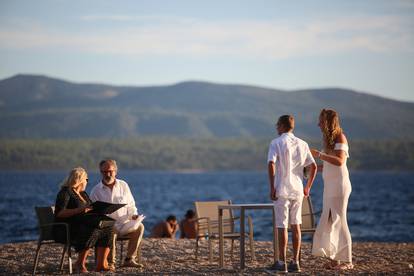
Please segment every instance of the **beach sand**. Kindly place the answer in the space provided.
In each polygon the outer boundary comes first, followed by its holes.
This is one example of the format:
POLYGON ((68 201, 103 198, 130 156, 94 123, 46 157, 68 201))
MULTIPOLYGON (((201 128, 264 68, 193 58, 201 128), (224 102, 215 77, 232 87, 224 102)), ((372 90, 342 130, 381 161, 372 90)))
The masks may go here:
MULTIPOLYGON (((214 262, 208 263, 207 241, 202 241, 198 262, 194 257, 195 240, 144 239, 142 247, 142 263, 146 266, 142 269, 117 267, 116 273, 105 273, 105 275, 273 275, 265 270, 273 262, 272 242, 255 242, 256 261, 251 261, 249 249, 246 245, 246 269, 239 270, 239 251, 238 242, 235 242, 234 259, 230 259, 230 241, 225 241, 225 268, 218 268, 218 242, 214 240, 214 262)), ((355 242, 353 246, 353 258, 355 269, 339 273, 348 275, 359 274, 388 274, 393 275, 397 274, 404 275, 409 274, 414 275, 414 243, 389 243, 367 242, 355 242)), ((0 245, 0 275, 26 275, 31 274, 37 242, 12 243, 0 245)), ((63 246, 50 244, 42 246, 40 259, 37 271, 38 275, 54 275, 59 273, 58 265, 63 246)), ((310 255, 311 243, 304 243, 302 249, 302 275, 328 275, 339 274, 338 272, 324 269, 323 266, 328 260, 310 255)), ((94 270, 94 256, 89 256, 88 261, 88 270, 94 270)), ((68 274, 67 257, 66 259, 63 274, 68 274)), ((91 272, 90 275, 103 275, 100 273, 95 273, 91 272)), ((118 242, 118 253, 120 253, 120 243, 118 242)), ((74 260, 76 260, 76 253, 72 254, 74 260)), ((288 257, 292 254, 289 248, 288 257)))

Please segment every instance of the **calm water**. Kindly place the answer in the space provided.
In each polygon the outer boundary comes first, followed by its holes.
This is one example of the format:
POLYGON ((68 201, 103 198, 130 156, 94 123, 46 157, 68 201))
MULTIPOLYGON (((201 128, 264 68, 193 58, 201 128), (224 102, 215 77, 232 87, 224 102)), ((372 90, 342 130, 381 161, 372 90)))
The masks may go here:
MULTIPOLYGON (((235 203, 268 203, 268 189, 267 176, 265 172, 217 172, 193 174, 163 172, 120 171, 118 176, 128 182, 134 195, 140 213, 144 213, 147 217, 145 221, 146 235, 154 224, 171 213, 182 219, 186 210, 193 207, 193 202, 197 200, 221 200, 230 199, 235 203)), ((348 208, 348 221, 353 240, 364 241, 394 241, 403 242, 414 241, 414 173, 362 172, 351 172, 351 178, 353 189, 348 208)), ((37 229, 34 206, 44 206, 53 205, 62 179, 66 176, 66 172, 38 172, 32 173, 10 172, 0 172, 0 243, 4 243, 37 239, 37 229)), ((271 226, 271 211, 249 211, 254 223, 256 240, 271 240, 272 231, 271 226)), ((319 175, 311 192, 315 210, 321 210, 323 184, 319 175)), ((89 177, 88 193, 99 179, 99 175, 91 173, 89 177)))

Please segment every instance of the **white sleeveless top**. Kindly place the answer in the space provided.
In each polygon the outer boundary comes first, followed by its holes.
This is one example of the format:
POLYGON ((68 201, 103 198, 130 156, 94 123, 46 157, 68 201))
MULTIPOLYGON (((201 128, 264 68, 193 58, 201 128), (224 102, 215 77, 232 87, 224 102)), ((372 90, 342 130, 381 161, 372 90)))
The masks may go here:
MULTIPOLYGON (((346 161, 340 166, 334 165, 325 161, 323 163, 323 171, 322 175, 324 180, 324 197, 328 196, 329 197, 342 196, 351 192, 351 185, 349 177, 349 173, 347 168, 346 161)), ((342 143, 336 143, 334 149, 335 150, 343 150, 345 153, 347 158, 349 158, 349 145, 342 143)))

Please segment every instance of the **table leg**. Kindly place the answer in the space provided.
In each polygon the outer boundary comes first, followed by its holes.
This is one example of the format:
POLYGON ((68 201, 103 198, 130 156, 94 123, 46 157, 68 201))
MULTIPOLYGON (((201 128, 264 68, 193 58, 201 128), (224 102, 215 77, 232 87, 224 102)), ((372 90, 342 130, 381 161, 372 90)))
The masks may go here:
POLYGON ((276 209, 272 208, 272 216, 273 234, 273 250, 274 262, 276 262, 279 258, 278 242, 278 238, 276 225, 275 220, 275 210, 276 209))
POLYGON ((222 267, 224 266, 224 247, 223 230, 223 224, 222 220, 223 214, 223 209, 219 209, 218 211, 219 223, 219 266, 222 267))
POLYGON ((244 223, 245 217, 245 210, 242 206, 240 213, 240 269, 244 269, 245 267, 245 221, 244 223))

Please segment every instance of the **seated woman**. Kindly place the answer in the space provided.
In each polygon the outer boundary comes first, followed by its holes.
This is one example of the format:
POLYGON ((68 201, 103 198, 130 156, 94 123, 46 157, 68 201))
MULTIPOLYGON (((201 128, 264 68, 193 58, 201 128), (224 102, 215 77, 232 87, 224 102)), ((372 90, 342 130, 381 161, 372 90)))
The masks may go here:
POLYGON ((181 221, 180 225, 181 231, 181 233, 180 238, 195 239, 197 235, 197 223, 194 218, 195 218, 195 214, 193 210, 189 209, 186 213, 185 215, 185 219, 181 221))
MULTIPOLYGON (((64 182, 57 196, 55 206, 55 222, 64 222, 69 224, 71 244, 75 247, 76 252, 78 252, 78 258, 76 265, 80 272, 88 272, 86 265, 86 259, 91 248, 97 246, 97 260, 96 271, 109 271, 107 259, 114 236, 113 227, 109 226, 108 227, 100 228, 92 223, 87 219, 85 214, 93 209, 90 207, 91 201, 85 190, 88 180, 86 171, 82 167, 77 167, 72 170, 67 178, 64 182)), ((54 233, 56 241, 65 242, 65 232, 55 226, 54 233)))

